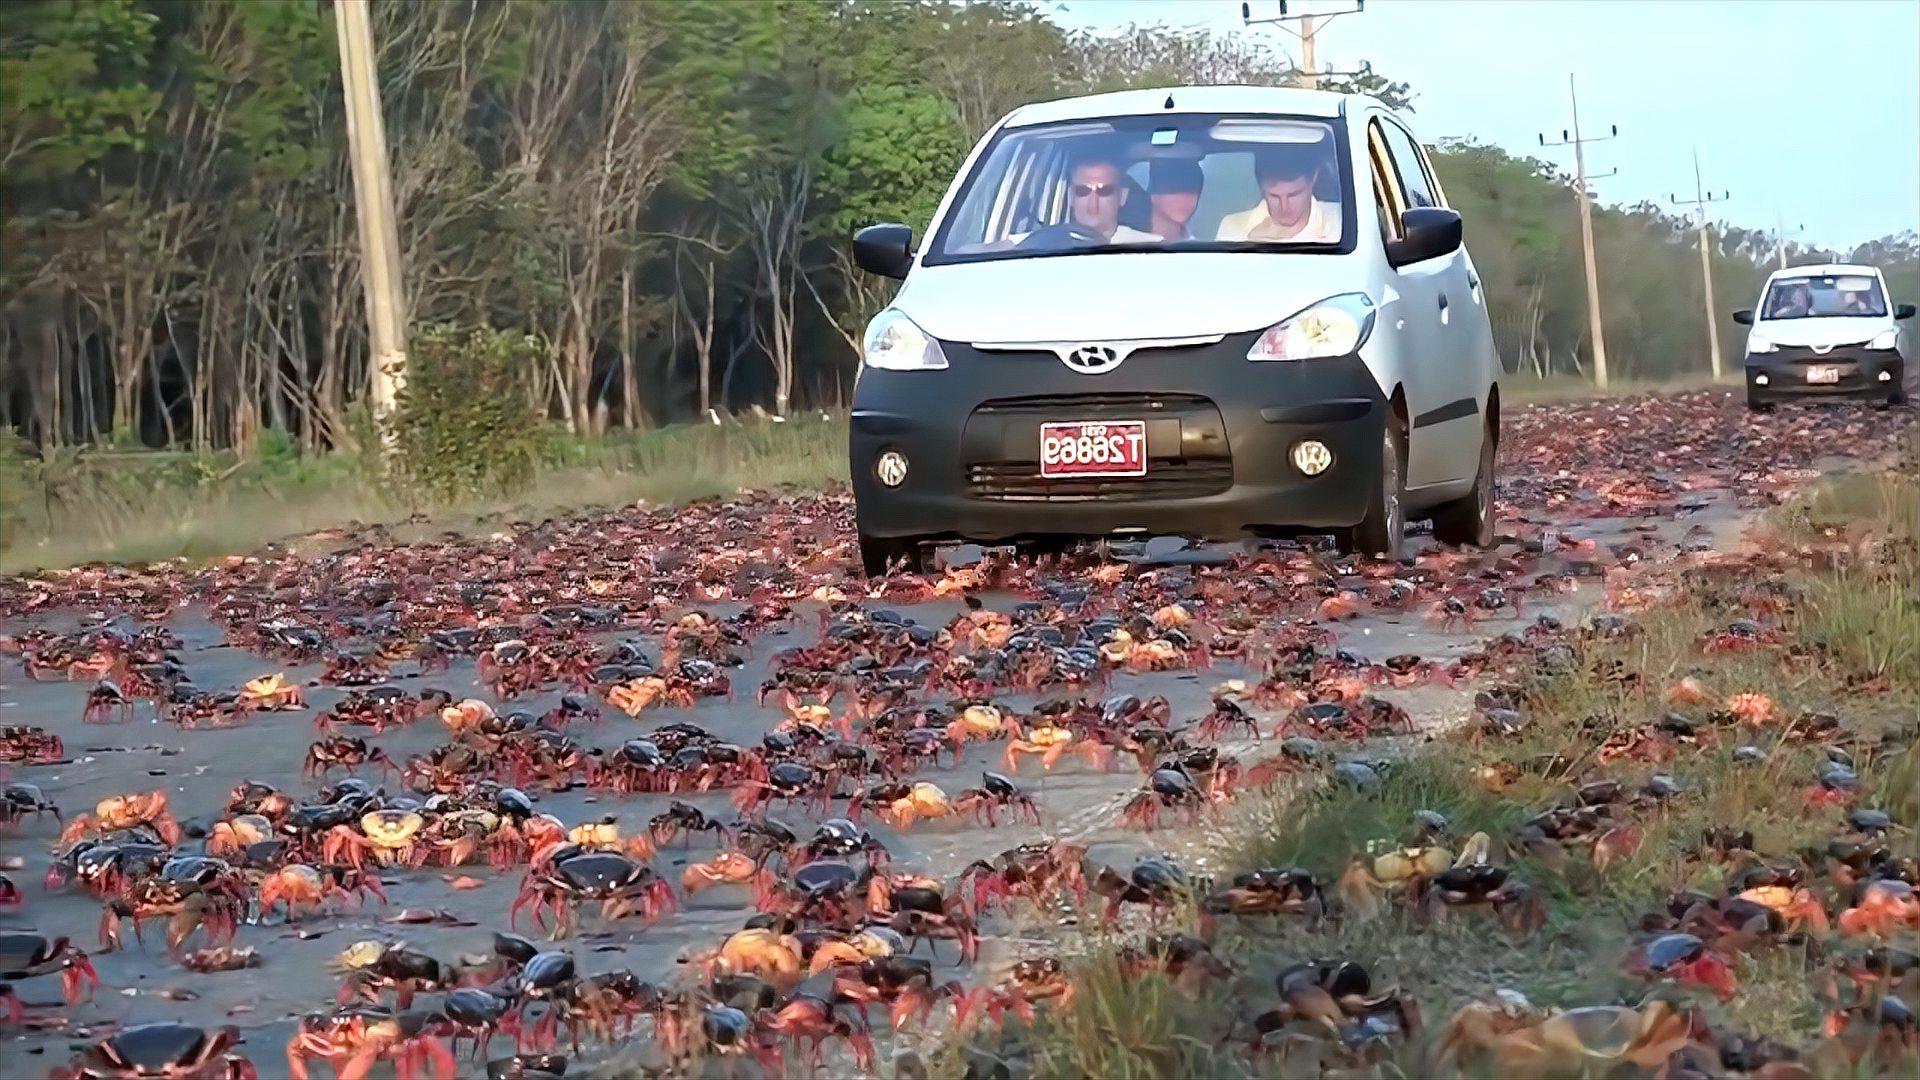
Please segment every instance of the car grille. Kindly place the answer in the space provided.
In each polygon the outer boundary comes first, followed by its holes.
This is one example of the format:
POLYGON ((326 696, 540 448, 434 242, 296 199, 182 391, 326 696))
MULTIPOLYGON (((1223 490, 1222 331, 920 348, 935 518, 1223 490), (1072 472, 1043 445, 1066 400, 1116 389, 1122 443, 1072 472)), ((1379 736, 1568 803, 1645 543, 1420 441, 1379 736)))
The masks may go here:
POLYGON ((1211 400, 1202 396, 1183 394, 1115 392, 1033 396, 989 400, 976 407, 975 415, 1027 417, 1043 420, 1075 419, 1098 420, 1105 417, 1143 418, 1168 412, 1207 411, 1218 417, 1211 400))
POLYGON ((1166 458, 1149 458, 1146 477, 1127 478, 1041 478, 1037 460, 984 462, 967 465, 968 494, 975 498, 1003 501, 1116 501, 1197 497, 1219 493, 1232 486, 1233 474, 1231 459, 1186 460, 1166 458))

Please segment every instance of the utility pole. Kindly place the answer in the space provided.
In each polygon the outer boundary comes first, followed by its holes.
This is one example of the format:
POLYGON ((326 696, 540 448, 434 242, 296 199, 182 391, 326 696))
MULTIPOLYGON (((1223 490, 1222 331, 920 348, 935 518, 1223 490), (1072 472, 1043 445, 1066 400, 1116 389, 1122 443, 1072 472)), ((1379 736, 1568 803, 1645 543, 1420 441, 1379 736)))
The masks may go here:
POLYGON ((333 6, 342 70, 347 132, 362 255, 362 278, 369 323, 371 403, 384 454, 390 459, 395 442, 394 413, 398 394, 406 379, 406 316, 396 219, 369 13, 369 0, 336 0, 333 6))
MULTIPOLYGON (((1784 225, 1784 217, 1776 206, 1776 229, 1775 233, 1778 268, 1782 270, 1787 269, 1787 249, 1786 245, 1789 234, 1784 225)), ((1803 232, 1805 228, 1804 224, 1796 224, 1791 235, 1798 235, 1803 232)))
POLYGON ((1321 75, 1317 63, 1316 39, 1318 34, 1335 18, 1341 15, 1363 12, 1365 0, 1354 0, 1353 6, 1336 11, 1290 13, 1287 0, 1278 0, 1278 13, 1275 17, 1253 18, 1250 3, 1242 2, 1241 7, 1243 26, 1276 24, 1297 38, 1300 45, 1300 78, 1307 89, 1317 89, 1321 75), (1298 23, 1297 28, 1285 25, 1291 22, 1298 23))
MULTIPOLYGON (((1606 354, 1590 203, 1589 178, 1584 161, 1584 144, 1606 141, 1618 136, 1618 125, 1610 125, 1607 136, 1583 137, 1581 133, 1574 76, 1569 74, 1569 83, 1572 118, 1572 133, 1563 130, 1560 141, 1548 142, 1543 132, 1539 134, 1540 146, 1548 148, 1571 145, 1574 149, 1578 203, 1588 301, 1590 332, 1593 344, 1595 386, 1605 389, 1609 384, 1608 363, 1606 354)), ((1618 171, 1614 170, 1602 175, 1611 176, 1618 171)))
POLYGON ((1676 205, 1695 208, 1698 212, 1699 245, 1702 269, 1705 310, 1712 375, 1717 382, 1723 372, 1711 275, 1710 234, 1706 208, 1708 204, 1730 198, 1730 192, 1724 191, 1716 195, 1705 190, 1702 182, 1697 147, 1693 151, 1693 161, 1696 180, 1696 199, 1683 201, 1676 195, 1670 195, 1670 201, 1676 205))

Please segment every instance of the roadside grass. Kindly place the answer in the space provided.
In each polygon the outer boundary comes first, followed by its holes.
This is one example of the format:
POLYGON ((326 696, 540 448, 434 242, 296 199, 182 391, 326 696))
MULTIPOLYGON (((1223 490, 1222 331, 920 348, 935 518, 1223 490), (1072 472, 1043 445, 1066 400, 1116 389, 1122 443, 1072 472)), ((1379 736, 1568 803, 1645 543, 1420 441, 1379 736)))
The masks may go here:
POLYGON ((592 440, 556 440, 531 486, 509 497, 475 496, 450 503, 426 503, 391 485, 372 462, 347 454, 307 457, 272 449, 252 457, 157 452, 64 454, 51 461, 0 460, 0 574, 47 570, 98 562, 151 562, 177 558, 201 559, 251 551, 269 543, 357 525, 417 526, 466 534, 495 531, 505 523, 592 507, 645 502, 663 504, 790 486, 815 490, 846 480, 846 416, 811 413, 783 423, 755 420, 721 424, 689 424, 592 440))
MULTIPOLYGON (((1317 1075, 1323 1062, 1247 1058, 1248 1018, 1277 1004, 1274 975, 1291 962, 1340 957, 1367 966, 1376 992, 1393 986, 1414 995, 1426 1019, 1425 1032, 1372 1063, 1370 1076, 1458 1074, 1433 1060, 1448 1017, 1499 989, 1517 990, 1539 1008, 1635 1002, 1676 996, 1703 1007, 1716 1032, 1763 1036, 1814 1049, 1820 1075, 1913 1075, 1914 1055, 1885 1049, 1855 1061, 1821 1036, 1835 956, 1856 955, 1865 943, 1817 934, 1739 953, 1732 959, 1741 992, 1724 1004, 1705 991, 1645 981, 1622 970, 1644 922, 1678 889, 1723 893, 1736 873, 1759 860, 1794 863, 1845 830, 1845 808, 1808 803, 1829 744, 1846 743, 1860 779, 1854 806, 1886 810, 1896 822, 1894 842, 1910 850, 1920 807, 1920 746, 1913 740, 1920 648, 1913 598, 1919 590, 1920 483, 1910 471, 1835 479, 1765 522, 1770 544, 1838 544, 1829 555, 1792 561, 1778 578, 1704 568, 1683 572, 1679 590, 1631 617, 1629 634, 1580 640, 1569 663, 1517 674, 1528 726, 1516 737, 1497 739, 1465 731, 1410 749, 1372 793, 1306 775, 1273 794, 1239 799, 1205 861, 1216 867, 1301 866, 1330 889, 1352 858, 1410 841, 1414 814, 1429 809, 1448 817, 1454 846, 1481 830, 1493 839, 1493 859, 1538 891, 1547 919, 1539 931, 1517 938, 1485 911, 1451 912, 1431 923, 1404 901, 1387 901, 1371 919, 1340 906, 1326 918, 1225 918, 1215 927, 1213 950, 1239 970, 1228 983, 1189 997, 1137 980, 1102 986, 1116 944, 1096 940, 1071 968, 1094 991, 1067 1010, 1042 1010, 1038 1024, 951 1040, 948 1061, 1024 1066, 1010 1075, 1130 1075, 1172 1062, 1183 1075, 1317 1075), (1585 852, 1546 860, 1511 842, 1524 820, 1568 798, 1580 782, 1608 777, 1637 792, 1656 771, 1678 779, 1682 794, 1628 811, 1642 838, 1636 850, 1599 869, 1585 852), (1702 739, 1663 760, 1598 762, 1596 752, 1607 736, 1677 712, 1701 724, 1702 739), (1707 650, 1714 633, 1757 613, 1783 630, 1783 642, 1749 649, 1707 650), (1729 723, 1722 714, 1734 694, 1767 694, 1776 714, 1763 724, 1729 723), (1702 844, 1715 829, 1751 830, 1755 854, 1723 856, 1702 844), (1703 702, 1676 702, 1668 694, 1684 678, 1705 689, 1703 702), (1839 717, 1839 733, 1819 730, 1818 713, 1839 717), (1765 752, 1757 762, 1734 751, 1749 744, 1765 752)), ((1295 1052, 1325 1055, 1332 1044, 1323 1030, 1295 1052)), ((1829 881, 1815 880, 1830 911, 1842 900, 1829 881)))

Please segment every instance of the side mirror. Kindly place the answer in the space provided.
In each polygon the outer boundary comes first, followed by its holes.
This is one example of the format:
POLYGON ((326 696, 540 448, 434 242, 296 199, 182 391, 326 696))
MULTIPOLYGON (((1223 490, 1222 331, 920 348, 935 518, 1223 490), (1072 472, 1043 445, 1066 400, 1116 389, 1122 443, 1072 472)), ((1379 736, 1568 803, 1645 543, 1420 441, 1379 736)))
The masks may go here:
POLYGON ((909 226, 897 222, 867 226, 857 231, 853 240, 854 262, 863 270, 889 278, 904 279, 913 263, 913 232, 909 226))
POLYGON ((1751 309, 1742 309, 1732 312, 1732 318, 1735 323, 1743 325, 1752 325, 1754 321, 1754 311, 1751 309))
POLYGON ((1462 220, 1457 212, 1446 208, 1423 207, 1405 210, 1401 215, 1402 239, 1387 241, 1386 248, 1387 261, 1398 267, 1450 254, 1461 247, 1463 240, 1462 220))
POLYGON ((1916 305, 1909 303, 1905 303, 1896 305, 1895 314, 1895 319, 1908 319, 1913 317, 1916 313, 1916 305))

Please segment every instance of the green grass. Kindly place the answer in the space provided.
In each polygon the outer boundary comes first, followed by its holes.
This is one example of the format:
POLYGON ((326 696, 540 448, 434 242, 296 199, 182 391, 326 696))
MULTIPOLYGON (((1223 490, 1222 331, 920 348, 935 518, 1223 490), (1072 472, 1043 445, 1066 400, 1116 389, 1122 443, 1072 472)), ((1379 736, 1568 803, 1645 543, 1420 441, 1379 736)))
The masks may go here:
POLYGON ((396 491, 369 463, 347 454, 304 458, 282 451, 247 457, 156 452, 61 454, 51 461, 0 460, 0 573, 47 570, 102 561, 150 562, 181 557, 200 559, 252 551, 267 543, 357 524, 411 524, 460 532, 493 531, 503 522, 597 506, 676 502, 788 486, 817 489, 846 480, 846 418, 814 413, 781 424, 764 421, 677 426, 595 440, 556 440, 542 469, 527 489, 509 497, 477 496, 446 504, 428 504, 396 491))
MULTIPOLYGON (((1276 1003, 1273 976, 1289 962, 1340 957, 1366 965, 1376 991, 1395 986, 1414 995, 1425 1016, 1428 1035, 1407 1041, 1365 1075, 1434 1075, 1433 1037, 1457 1009, 1505 987, 1544 1007, 1636 1002, 1677 992, 1703 1007, 1716 1032, 1769 1035, 1808 1049, 1820 1075, 1912 1075, 1912 1054, 1884 1054, 1856 1062, 1819 1033, 1831 1002, 1822 996, 1833 955, 1858 952, 1861 942, 1778 943, 1734 957, 1740 993, 1724 1004, 1704 993, 1652 985, 1621 970, 1643 915, 1660 910, 1675 889, 1719 892, 1748 859, 1719 860, 1698 851, 1704 831, 1721 827, 1751 830, 1764 858, 1786 860, 1842 831, 1844 810, 1807 803, 1826 740, 1801 735, 1800 717, 1810 709, 1836 713, 1849 736, 1861 783, 1858 805, 1888 810, 1908 845, 1920 814, 1920 751, 1911 738, 1920 655, 1913 598, 1920 590, 1920 561, 1914 557, 1920 490, 1910 469, 1879 477, 1846 477, 1821 486, 1768 523, 1781 543, 1833 542, 1853 554, 1785 570, 1777 592, 1753 571, 1689 571, 1679 597, 1635 616, 1630 637, 1582 642, 1570 671, 1521 675, 1529 726, 1510 741, 1459 735, 1417 746, 1393 765, 1381 790, 1369 794, 1307 776, 1274 794, 1240 799, 1210 854, 1225 873, 1248 866, 1304 866, 1330 888, 1353 857, 1408 841, 1415 813, 1430 809, 1449 817, 1456 845, 1477 830, 1494 838, 1494 858, 1539 892, 1548 917, 1543 928, 1518 938, 1483 912, 1457 912, 1430 924, 1403 903, 1387 903, 1370 919, 1346 909, 1326 918, 1222 919, 1212 946, 1240 970, 1230 982, 1193 997, 1122 982, 1099 986, 1090 1000, 996 1039, 975 1035, 964 1049, 976 1066, 1011 1061, 1033 1075, 1130 1075, 1170 1066, 1186 1074, 1318 1075, 1325 1061, 1244 1058, 1245 1019, 1276 1003), (1643 836, 1637 850, 1600 871, 1583 853, 1545 863, 1503 844, 1526 818, 1568 796, 1579 781, 1611 777, 1636 788, 1654 771, 1671 772, 1687 790, 1664 805, 1630 811, 1643 836), (1611 733, 1678 709, 1703 722, 1739 692, 1765 693, 1777 704, 1780 720, 1760 728, 1721 728, 1714 740, 1662 762, 1596 763, 1594 750, 1611 733), (1710 635, 1775 596, 1784 645, 1747 651, 1707 652, 1710 635), (1670 705, 1668 689, 1688 676, 1707 688, 1704 705, 1670 705), (1742 763, 1733 750, 1748 741, 1769 749, 1764 762, 1742 763), (1493 766, 1505 766, 1497 791, 1486 780, 1493 766)), ((1095 937, 1075 973, 1098 987, 1115 945, 1095 937)), ((1309 1053, 1329 1053, 1324 1038, 1309 1053)))

